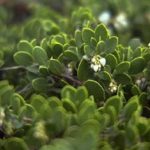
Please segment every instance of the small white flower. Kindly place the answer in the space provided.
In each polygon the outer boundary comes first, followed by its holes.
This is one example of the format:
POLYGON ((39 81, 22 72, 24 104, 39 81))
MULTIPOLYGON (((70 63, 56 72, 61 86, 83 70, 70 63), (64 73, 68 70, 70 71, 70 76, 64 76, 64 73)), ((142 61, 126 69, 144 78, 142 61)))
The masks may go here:
POLYGON ((86 54, 85 56, 84 54, 83 59, 88 60, 89 60, 88 56, 86 54))
POLYGON ((105 11, 101 13, 98 18, 99 20, 100 21, 105 24, 107 25, 109 22, 111 18, 111 15, 109 11, 105 11))
POLYGON ((96 72, 101 70, 101 66, 97 65, 91 64, 91 68, 96 72))
POLYGON ((126 28, 128 26, 128 22, 126 16, 126 14, 125 13, 122 13, 118 14, 118 16, 116 16, 114 25, 117 29, 121 30, 122 28, 126 28))
POLYGON ((148 47, 150 47, 150 43, 148 43, 148 47))
POLYGON ((117 91, 117 83, 113 80, 112 80, 109 85, 109 90, 113 93, 117 91))
POLYGON ((139 86, 140 86, 141 82, 140 78, 139 80, 138 78, 135 83, 139 86))
POLYGON ((101 58, 100 61, 101 65, 104 66, 105 66, 106 62, 106 59, 105 58, 101 58))
POLYGON ((99 56, 100 55, 95 55, 91 60, 91 67, 95 72, 100 71, 102 67, 104 67, 106 63, 106 59, 99 56))

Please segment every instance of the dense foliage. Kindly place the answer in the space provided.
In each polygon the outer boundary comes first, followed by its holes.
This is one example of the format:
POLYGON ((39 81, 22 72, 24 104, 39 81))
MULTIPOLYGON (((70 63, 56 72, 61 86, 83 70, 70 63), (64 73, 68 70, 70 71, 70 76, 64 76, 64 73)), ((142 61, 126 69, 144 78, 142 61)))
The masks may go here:
POLYGON ((4 0, 0 2, 0 44, 1 48, 0 53, 0 150, 85 150, 150 150, 150 53, 149 35, 150 17, 149 6, 148 0, 138 1, 140 4, 135 8, 135 0, 108 0, 104 2, 103 0, 74 0, 66 1, 60 0, 42 1, 38 0, 33 2, 29 1, 24 2, 15 0, 12 1, 4 0))

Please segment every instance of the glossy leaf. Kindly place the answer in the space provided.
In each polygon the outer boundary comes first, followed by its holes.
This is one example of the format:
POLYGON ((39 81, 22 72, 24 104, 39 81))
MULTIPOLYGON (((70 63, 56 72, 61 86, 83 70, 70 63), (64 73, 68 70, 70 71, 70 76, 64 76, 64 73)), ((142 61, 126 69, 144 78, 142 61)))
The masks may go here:
POLYGON ((77 74, 78 78, 82 81, 84 81, 88 79, 92 79, 93 77, 93 71, 90 67, 90 64, 84 59, 83 58, 80 62, 79 66, 78 67, 77 74))
POLYGON ((104 41, 108 38, 108 31, 104 25, 102 24, 100 24, 96 27, 95 32, 95 36, 97 41, 101 40, 100 39, 104 41))
POLYGON ((109 98, 108 98, 104 106, 104 108, 106 111, 109 106, 113 106, 115 109, 118 115, 119 113, 120 112, 123 105, 122 99, 118 96, 113 96, 109 98))
POLYGON ((23 150, 28 150, 29 149, 27 145, 23 139, 15 137, 11 137, 13 138, 9 138, 5 140, 4 146, 5 150, 9 150, 13 149, 16 150, 14 149, 23 150))
POLYGON ((106 56, 106 64, 107 64, 112 68, 110 69, 115 69, 117 64, 117 60, 115 56, 113 54, 109 54, 107 55, 106 56))
POLYGON ((114 52, 117 46, 118 42, 118 38, 114 36, 111 37, 107 40, 105 44, 106 44, 106 51, 110 53, 110 52, 114 52))
POLYGON ((137 96, 135 96, 131 98, 125 106, 124 109, 124 115, 127 121, 128 120, 129 120, 136 110, 138 109, 139 105, 137 96))
POLYGON ((122 85, 131 84, 132 83, 132 79, 131 78, 128 74, 124 73, 120 74, 118 74, 114 75, 114 77, 115 81, 119 84, 124 84, 122 85))
POLYGON ((46 51, 42 48, 38 46, 37 46, 33 49, 33 53, 32 51, 33 55, 33 58, 34 56, 35 61, 39 63, 39 65, 46 65, 48 60, 48 57, 46 51))
POLYGON ((27 66, 32 65, 33 61, 32 55, 28 52, 24 51, 19 51, 14 54, 14 58, 15 62, 19 65, 27 66))
POLYGON ((29 53, 32 54, 33 47, 32 46, 29 42, 25 40, 21 40, 18 45, 17 49, 20 51, 24 51, 29 53))
POLYGON ((94 31, 89 28, 84 28, 82 31, 82 38, 85 43, 90 44, 90 41, 91 37, 94 37, 94 31))
POLYGON ((60 63, 59 60, 55 59, 52 59, 52 57, 49 61, 49 67, 48 67, 51 72, 57 75, 60 75, 64 73, 65 69, 63 65, 63 64, 60 63))
POLYGON ((131 63, 129 71, 130 74, 136 74, 142 72, 146 64, 145 65, 145 61, 144 58, 140 57, 138 57, 134 59, 131 61, 131 63))
POLYGON ((130 67, 130 62, 126 61, 124 61, 120 63, 116 66, 115 71, 115 72, 119 74, 120 73, 128 72, 128 71, 130 67))
POLYGON ((32 84, 33 88, 37 91, 44 92, 48 90, 47 87, 48 89, 48 81, 44 78, 40 77, 42 78, 37 78, 32 81, 32 84))
POLYGON ((83 43, 82 38, 82 34, 80 30, 76 30, 75 33, 75 38, 76 44, 79 48, 83 43))
POLYGON ((87 88, 89 95, 93 95, 95 99, 97 102, 104 101, 105 97, 105 93, 103 87, 96 81, 92 80, 88 80, 84 82, 84 86, 87 88))

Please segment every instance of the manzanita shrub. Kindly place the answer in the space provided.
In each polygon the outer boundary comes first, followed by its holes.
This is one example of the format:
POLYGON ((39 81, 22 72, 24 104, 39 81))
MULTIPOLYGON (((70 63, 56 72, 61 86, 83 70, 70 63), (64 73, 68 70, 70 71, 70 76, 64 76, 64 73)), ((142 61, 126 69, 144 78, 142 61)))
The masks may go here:
POLYGON ((1 44, 0 59, 0 142, 0 150, 96 150, 150 150, 150 58, 150 46, 146 46, 140 42, 137 38, 131 39, 127 45, 121 45, 118 37, 113 35, 105 25, 96 20, 88 8, 80 8, 74 11, 71 16, 67 19, 50 10, 45 6, 36 5, 30 6, 33 11, 24 21, 18 25, 12 24, 10 29, 7 23, 7 9, 0 8, 0 17, 3 16, 0 24, 3 28, 0 39, 1 44))

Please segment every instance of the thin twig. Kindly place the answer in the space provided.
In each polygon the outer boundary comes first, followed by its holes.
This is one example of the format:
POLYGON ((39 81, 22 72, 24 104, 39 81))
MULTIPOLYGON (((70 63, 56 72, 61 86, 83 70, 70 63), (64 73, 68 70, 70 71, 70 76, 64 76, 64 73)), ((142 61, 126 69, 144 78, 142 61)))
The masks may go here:
POLYGON ((29 90, 30 90, 31 86, 32 88, 31 83, 30 83, 28 84, 24 87, 24 88, 19 91, 16 91, 20 94, 22 94, 29 90))
POLYGON ((81 81, 78 80, 71 76, 66 75, 62 75, 63 79, 64 77, 65 79, 70 81, 78 85, 81 85, 82 84, 81 81))
POLYGON ((1 68, 0 71, 5 71, 14 70, 21 69, 25 69, 25 67, 23 66, 11 66, 13 67, 9 67, 1 68))

